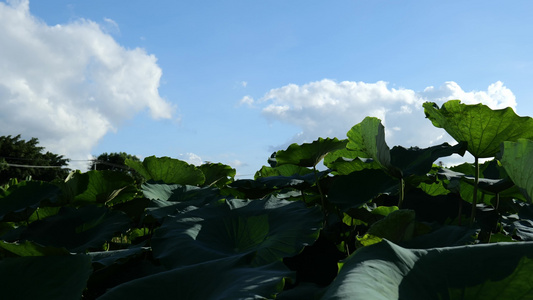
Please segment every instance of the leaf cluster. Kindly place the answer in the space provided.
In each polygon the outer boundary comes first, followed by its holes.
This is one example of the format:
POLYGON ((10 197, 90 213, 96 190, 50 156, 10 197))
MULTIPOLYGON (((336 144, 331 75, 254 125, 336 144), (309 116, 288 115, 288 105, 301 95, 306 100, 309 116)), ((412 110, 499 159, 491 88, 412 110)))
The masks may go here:
POLYGON ((444 144, 423 148, 387 147, 384 126, 378 118, 368 117, 348 131, 346 139, 320 138, 310 143, 295 144, 274 153, 252 179, 235 180, 236 171, 227 165, 210 163, 198 166, 167 157, 130 158, 123 161, 142 180, 135 180, 130 174, 116 170, 93 170, 83 173, 74 171, 63 181, 12 181, 7 188, 0 190, 0 271, 3 295, 10 299, 44 298, 49 299, 142 299, 147 298, 222 299, 520 299, 532 293, 533 225, 532 182, 533 143, 530 139, 530 118, 517 116, 509 110, 493 110, 484 106, 448 101, 441 108, 432 103, 424 104, 426 114, 433 124, 448 131, 457 141, 455 145, 444 144), (447 168, 434 162, 451 155, 463 155, 468 150, 477 161, 447 168), (478 158, 491 158, 487 162, 479 163, 478 158))

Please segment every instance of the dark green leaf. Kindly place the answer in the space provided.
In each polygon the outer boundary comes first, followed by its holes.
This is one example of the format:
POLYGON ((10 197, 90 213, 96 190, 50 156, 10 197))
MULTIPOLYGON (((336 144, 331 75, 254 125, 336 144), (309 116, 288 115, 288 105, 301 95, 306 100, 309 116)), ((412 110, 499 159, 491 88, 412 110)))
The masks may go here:
POLYGON ((426 117, 430 119, 434 126, 445 129, 457 142, 466 142, 468 151, 475 157, 481 158, 494 157, 500 150, 500 144, 505 141, 515 141, 521 138, 533 139, 533 119, 529 117, 520 117, 510 108, 494 110, 483 104, 469 105, 461 103, 460 100, 450 100, 442 105, 441 109, 434 103, 427 102, 423 104, 426 117))
POLYGON ((94 203, 106 204, 110 206, 118 203, 130 201, 136 196, 137 190, 134 184, 134 179, 130 176, 123 172, 106 170, 101 171, 91 171, 84 173, 73 173, 68 179, 63 186, 63 191, 69 191, 72 198, 69 202, 75 205, 94 203))
MULTIPOLYGON (((443 299, 455 299, 456 290, 468 292, 476 290, 479 285, 483 285, 485 291, 490 299, 521 299, 525 295, 530 295, 533 284, 531 283, 530 262, 522 258, 533 256, 533 243, 486 244, 482 245, 440 248, 424 250, 405 249, 388 241, 383 242, 360 249, 347 259, 334 282, 330 286, 322 299, 363 299, 367 300, 382 299, 408 299, 412 300, 443 299), (505 288, 505 298, 494 298, 505 284, 513 288, 505 288), (490 286, 495 282, 501 284, 490 286)), ((488 299, 467 297, 462 299, 488 299)))
POLYGON ((218 189, 206 187, 202 188, 194 186, 174 184, 152 183, 144 183, 142 186, 142 190, 145 197, 152 200, 162 200, 170 202, 183 202, 200 199, 209 200, 206 198, 214 198, 219 194, 218 189))
POLYGON ((502 155, 501 162, 510 177, 514 183, 525 190, 529 199, 533 198, 533 181, 530 179, 533 178, 533 141, 524 139, 520 139, 516 142, 504 142, 502 145, 502 155))
POLYGON ((205 182, 202 184, 211 186, 214 185, 220 187, 222 187, 234 181, 234 178, 236 174, 236 170, 227 165, 219 163, 207 163, 197 167, 201 170, 205 177, 205 182))
POLYGON ((32 223, 25 229, 21 231, 19 239, 31 241, 38 243, 45 246, 60 247, 64 247, 73 252, 84 252, 90 248, 99 248, 117 232, 126 231, 129 227, 130 219, 121 212, 112 211, 104 207, 90 206, 86 206, 78 209, 65 207, 56 215, 52 216, 40 221, 36 221, 32 223))
POLYGON ((405 241, 399 244, 403 247, 413 249, 425 249, 443 247, 462 246, 474 243, 475 237, 479 230, 471 227, 459 226, 445 225, 443 226, 437 227, 429 233, 420 235, 409 241, 405 241))
POLYGON ((151 207, 146 209, 146 213, 160 221, 170 215, 175 215, 184 211, 193 209, 204 205, 210 202, 215 202, 222 199, 218 189, 209 187, 200 188, 193 186, 184 186, 176 184, 171 185, 167 184, 145 183, 142 187, 145 197, 151 200, 151 207))
POLYGON ((197 209, 182 213, 174 217, 166 218, 160 228, 156 230, 152 243, 154 256, 159 259, 168 267, 175 267, 247 253, 255 253, 251 265, 262 265, 280 260, 284 257, 297 254, 307 244, 314 242, 321 226, 322 216, 318 208, 308 208, 300 201, 294 202, 279 200, 273 197, 263 200, 246 200, 234 199, 221 203, 213 203, 197 209))
POLYGON ((395 177, 400 178, 402 177, 401 171, 399 170, 391 164, 391 159, 390 150, 385 141, 385 131, 380 119, 373 117, 366 117, 362 122, 352 127, 347 133, 348 139, 347 149, 356 152, 356 157, 366 158, 370 158, 381 165, 381 167, 395 177))
POLYGON ((455 154, 463 155, 466 149, 464 144, 458 144, 454 146, 450 146, 447 142, 443 144, 421 149, 417 147, 413 147, 407 149, 400 146, 393 147, 390 153, 391 155, 391 164, 402 170, 403 176, 406 177, 412 175, 426 175, 431 169, 434 163, 437 159, 455 154))
POLYGON ((142 163, 137 161, 130 160, 126 160, 126 165, 134 169, 147 180, 160 181, 169 184, 194 185, 202 185, 205 181, 205 177, 203 173, 200 169, 181 160, 165 157, 156 158, 155 156, 145 157, 142 163))
POLYGON ((403 209, 393 211, 384 218, 376 222, 368 229, 367 233, 373 236, 388 240, 395 243, 399 243, 403 241, 408 241, 412 239, 414 233, 415 221, 415 212, 412 210, 407 210, 403 209))
POLYGON ((256 179, 263 177, 280 176, 284 176, 289 177, 295 175, 305 175, 313 172, 314 171, 308 168, 290 164, 285 164, 275 167, 270 167, 264 166, 258 171, 256 173, 254 177, 256 179))
POLYGON ((0 241, 0 247, 9 252, 18 256, 36 256, 59 255, 67 255, 71 253, 64 248, 60 248, 43 246, 33 242, 26 241, 11 243, 3 241, 0 241))
POLYGON ((87 281, 92 271, 90 256, 85 255, 63 255, 59 256, 36 256, 12 258, 7 258, 0 261, 0 286, 3 299, 52 299, 63 300, 81 299, 83 290, 86 288, 87 281))
POLYGON ((347 175, 353 172, 360 171, 364 169, 381 169, 381 165, 372 159, 366 158, 361 158, 357 157, 352 159, 343 157, 340 157, 335 160, 330 162, 325 163, 326 166, 332 170, 338 175, 347 175))
POLYGON ((91 252, 88 254, 91 258, 93 263, 97 263, 103 266, 108 266, 117 263, 123 262, 135 256, 137 256, 149 251, 148 247, 135 246, 131 248, 125 249, 115 250, 109 251, 91 252))
POLYGON ((48 200, 52 202, 56 200, 59 190, 55 185, 46 182, 36 181, 24 181, 16 185, 11 186, 5 191, 0 189, 0 220, 13 222, 27 220, 30 215, 34 212, 36 208, 40 205, 41 201, 48 200))
POLYGON ((273 299, 277 293, 282 291, 284 284, 284 278, 292 274, 281 262, 255 267, 248 265, 253 255, 238 255, 227 258, 202 262, 189 266, 174 269, 127 282, 112 289, 102 296, 98 300, 123 299, 197 299, 208 300, 231 299, 273 299))
POLYGON ((327 139, 319 138, 319 139, 310 143, 305 143, 301 145, 295 144, 290 145, 286 150, 277 151, 276 156, 277 166, 288 164, 296 165, 304 167, 315 167, 328 153, 345 148, 348 141, 346 140, 339 140, 336 138, 325 138, 327 139))
POLYGON ((533 272, 533 260, 527 257, 522 257, 515 270, 512 274, 501 280, 488 280, 478 285, 465 288, 453 288, 449 289, 450 299, 457 300, 463 299, 482 300, 495 300, 504 299, 508 300, 519 299, 533 299, 533 279, 531 275, 533 272))
POLYGON ((398 180, 391 177, 381 170, 371 169, 365 169, 365 170, 354 172, 348 175, 340 176, 335 176, 332 186, 330 188, 328 195, 328 201, 335 204, 340 208, 344 210, 351 208, 357 208, 370 201, 381 194, 395 193, 398 189, 398 180))

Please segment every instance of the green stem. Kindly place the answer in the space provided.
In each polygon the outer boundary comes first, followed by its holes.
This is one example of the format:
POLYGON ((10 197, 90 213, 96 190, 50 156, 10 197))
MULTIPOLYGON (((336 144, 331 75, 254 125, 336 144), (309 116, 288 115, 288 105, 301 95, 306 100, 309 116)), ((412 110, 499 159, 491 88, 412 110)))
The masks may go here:
POLYGON ((324 224, 328 223, 327 222, 327 211, 326 209, 324 196, 322 192, 321 187, 319 183, 317 173, 316 166, 313 166, 314 175, 315 179, 315 184, 316 184, 320 195, 323 213, 324 213, 324 224))
POLYGON ((399 196, 398 208, 401 209, 405 195, 405 183, 403 178, 400 178, 399 196))
POLYGON ((477 202, 477 198, 479 179, 479 161, 478 157, 475 157, 475 164, 474 162, 475 170, 475 177, 473 194, 472 207, 470 222, 470 226, 472 226, 475 220, 477 202))
POLYGON ((303 202, 307 205, 307 202, 305 197, 305 193, 303 189, 300 190, 303 202))
POLYGON ((463 207, 462 203, 462 199, 459 199, 459 203, 458 216, 458 225, 461 226, 462 222, 462 207, 463 207))

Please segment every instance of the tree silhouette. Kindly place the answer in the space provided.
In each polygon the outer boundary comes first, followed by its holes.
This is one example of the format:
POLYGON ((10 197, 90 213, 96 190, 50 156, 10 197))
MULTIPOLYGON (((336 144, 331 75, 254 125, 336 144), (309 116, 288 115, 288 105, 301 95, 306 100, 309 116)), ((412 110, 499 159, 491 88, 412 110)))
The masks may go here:
POLYGON ((124 172, 130 175, 135 179, 137 183, 141 183, 143 179, 140 175, 130 168, 125 164, 126 159, 137 161, 141 161, 138 157, 124 152, 119 152, 117 153, 103 153, 101 154, 89 164, 89 170, 106 170, 119 171, 124 172))
POLYGON ((65 167, 69 160, 60 155, 49 152, 44 152, 44 147, 37 146, 39 142, 37 138, 32 138, 28 141, 23 140, 20 135, 13 137, 10 135, 6 136, 0 136, 0 184, 5 184, 12 178, 19 180, 24 180, 30 178, 34 180, 51 181, 55 179, 63 179, 67 177, 70 170, 65 167))

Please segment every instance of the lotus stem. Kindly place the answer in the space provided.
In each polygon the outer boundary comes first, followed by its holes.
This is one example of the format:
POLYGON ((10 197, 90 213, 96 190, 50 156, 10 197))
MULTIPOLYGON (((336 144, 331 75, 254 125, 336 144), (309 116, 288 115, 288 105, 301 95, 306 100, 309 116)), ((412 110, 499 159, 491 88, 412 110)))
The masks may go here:
POLYGON ((474 164, 475 168, 475 173, 474 188, 473 193, 472 208, 470 222, 470 226, 472 226, 475 220, 476 211, 477 203, 477 198, 479 179, 479 158, 475 156, 475 160, 474 164))
POLYGON ((405 183, 403 178, 404 177, 400 178, 399 191, 399 197, 398 208, 401 209, 401 205, 402 206, 405 194, 405 183))

